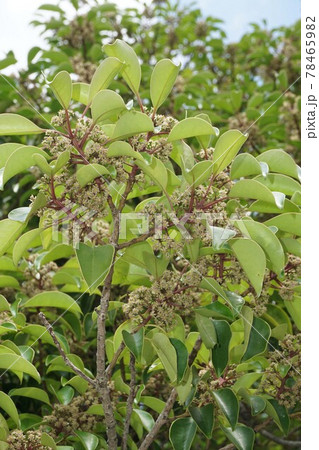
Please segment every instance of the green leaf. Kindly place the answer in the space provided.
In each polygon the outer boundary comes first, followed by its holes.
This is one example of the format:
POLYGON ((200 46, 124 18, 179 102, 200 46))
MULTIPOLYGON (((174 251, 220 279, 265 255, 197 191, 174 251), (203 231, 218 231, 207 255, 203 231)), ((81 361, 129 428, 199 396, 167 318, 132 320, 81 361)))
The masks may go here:
POLYGON ((63 108, 67 110, 69 106, 72 96, 72 89, 73 89, 71 77, 67 71, 60 71, 55 77, 52 82, 48 83, 57 99, 63 108))
POLYGON ((177 357, 175 349, 166 335, 162 333, 156 333, 153 337, 152 342, 164 368, 166 371, 171 381, 171 382, 175 382, 177 378, 177 357))
POLYGON ((262 173, 262 171, 259 163, 255 157, 248 153, 243 153, 238 155, 237 155, 233 162, 231 166, 230 177, 232 180, 253 175, 258 175, 262 173))
POLYGON ((73 83, 72 98, 76 101, 81 103, 85 105, 88 105, 89 101, 89 95, 90 85, 86 83, 78 82, 77 83, 73 83))
POLYGON ((66 294, 58 291, 49 291, 45 292, 41 292, 25 302, 23 305, 23 308, 46 308, 48 307, 53 308, 57 308, 61 309, 66 310, 75 314, 81 313, 81 309, 77 303, 73 298, 66 294))
POLYGON ((150 94, 152 103, 155 111, 161 106, 168 96, 171 91, 173 87, 179 71, 180 65, 176 66, 171 60, 167 59, 163 59, 156 64, 153 70, 150 81, 150 94))
POLYGON ((17 396, 27 397, 33 399, 40 401, 49 405, 51 405, 51 403, 49 399, 48 394, 42 389, 34 387, 24 387, 26 388, 22 388, 12 389, 9 393, 10 397, 17 396))
POLYGON ((92 103, 91 102, 95 96, 100 90, 105 89, 110 85, 116 75, 120 72, 123 67, 123 63, 117 58, 111 57, 104 59, 101 63, 97 68, 92 78, 91 83, 89 88, 88 99, 88 103, 92 103))
POLYGON ((301 237, 301 213, 285 213, 280 215, 279 215, 268 220, 264 223, 268 226, 274 226, 278 228, 278 229, 287 233, 293 234, 301 237))
POLYGON ((253 429, 242 424, 238 424, 235 429, 228 428, 222 427, 223 430, 228 439, 235 445, 238 450, 253 450, 254 446, 255 433, 253 429))
POLYGON ((255 180, 268 187, 271 191, 280 192, 284 193, 285 195, 292 196, 296 192, 301 191, 301 186, 299 182, 285 175, 279 174, 274 174, 270 173, 265 177, 261 175, 255 177, 255 180))
POLYGON ((296 296, 291 300, 285 300, 284 303, 286 308, 296 325, 299 330, 301 329, 301 298, 296 296))
POLYGON ((279 404, 277 400, 275 399, 267 399, 266 410, 265 410, 268 415, 273 418, 275 422, 283 433, 286 435, 288 434, 290 426, 290 420, 289 415, 285 406, 279 404))
MULTIPOLYGON (((246 334, 245 339, 246 343, 246 349, 241 361, 246 361, 257 355, 263 353, 266 349, 268 345, 268 341, 270 337, 271 331, 270 327, 267 322, 258 317, 254 317, 250 328, 249 337, 246 334)), ((245 333, 247 328, 245 326, 245 333)))
POLYGON ((95 178, 102 177, 107 174, 109 174, 109 172, 107 168, 100 164, 96 163, 93 163, 88 165, 84 165, 79 168, 76 173, 76 177, 81 187, 85 187, 88 183, 92 182, 95 178))
POLYGON ((121 96, 115 92, 110 90, 103 90, 98 92, 93 99, 91 108, 93 121, 100 124, 105 122, 108 120, 116 120, 122 111, 126 110, 125 104, 121 96))
MULTIPOLYGON (((206 135, 208 136, 201 136, 197 137, 197 139, 201 147, 201 148, 206 149, 210 146, 212 140, 212 136, 210 135, 206 135)), ((197 114, 195 117, 202 119, 206 121, 210 124, 212 124, 210 117, 205 113, 199 113, 201 114, 197 114)), ((216 131, 216 137, 219 133, 219 129, 217 133, 216 131)))
POLYGON ((0 287, 8 287, 19 288, 19 283, 17 279, 11 276, 5 275, 0 275, 0 287))
POLYGON ((212 303, 195 309, 195 312, 202 315, 206 317, 210 317, 218 319, 224 319, 232 321, 234 317, 232 311, 226 306, 220 302, 219 301, 215 301, 212 303))
POLYGON ((74 396, 74 389, 70 386, 63 386, 56 394, 56 395, 60 403, 64 405, 68 405, 70 403, 74 396))
POLYGON ((219 132, 217 128, 213 127, 209 122, 200 118, 193 117, 184 119, 175 125, 174 126, 169 134, 168 138, 168 142, 170 142, 191 137, 212 135, 217 136, 219 132))
POLYGON ((188 366, 188 352, 186 347, 184 343, 178 339, 174 338, 170 338, 170 342, 174 347, 176 352, 177 362, 177 383, 179 383, 183 380, 185 373, 186 370, 188 366))
POLYGON ((70 151, 68 150, 66 150, 60 154, 57 159, 53 169, 53 174, 55 174, 62 168, 66 165, 70 158, 70 151))
POLYGON ((40 128, 28 119, 24 117, 17 114, 8 113, 0 114, 0 136, 13 135, 24 135, 37 134, 44 133, 45 130, 40 128))
POLYGON ((1 293, 0 295, 0 312, 6 311, 10 311, 10 305, 8 301, 6 299, 1 293))
POLYGON ((215 149, 213 155, 213 164, 214 162, 213 171, 215 175, 219 173, 228 166, 237 154, 244 143, 248 139, 248 134, 243 134, 237 130, 228 130, 221 136, 219 138, 216 144, 215 149))
POLYGON ((212 320, 208 317, 202 316, 201 314, 195 313, 195 319, 197 327, 204 344, 209 349, 213 348, 216 345, 217 341, 217 336, 215 328, 212 320))
POLYGON ((47 161, 47 160, 43 155, 36 153, 32 155, 32 159, 35 165, 37 165, 43 173, 49 176, 51 176, 53 171, 52 168, 47 161))
POLYGON ((223 388, 225 389, 220 389, 213 392, 215 398, 221 410, 227 419, 233 430, 234 430, 237 424, 239 412, 239 403, 237 398, 233 391, 229 388, 223 388))
POLYGON ((48 158, 47 154, 42 150, 36 147, 30 146, 22 146, 15 150, 10 156, 6 162, 3 170, 2 177, 2 181, 0 178, 0 189, 3 190, 3 187, 8 180, 19 173, 24 171, 28 168, 34 165, 33 155, 38 154, 42 155, 43 157, 48 158))
POLYGON ((136 165, 148 176, 165 192, 167 185, 168 179, 168 175, 167 170, 162 161, 154 156, 143 153, 143 161, 139 160, 136 161, 136 165))
MULTIPOLYGON (((18 428, 20 427, 20 421, 18 412, 14 403, 10 397, 6 394, 5 393, 0 391, 0 406, 11 418, 15 423, 18 428)), ((6 355, 2 355, 1 354, 1 359, 2 357, 6 355)))
POLYGON ((255 242, 249 239, 243 239, 239 238, 237 239, 233 239, 229 241, 229 244, 252 285, 254 288, 258 296, 260 295, 262 289, 264 276, 266 268, 266 258, 264 253, 261 247, 255 242))
POLYGON ((190 185, 194 187, 196 187, 203 183, 203 182, 211 176, 213 168, 213 165, 211 161, 201 161, 193 166, 191 170, 185 172, 184 174, 185 178, 190 185))
POLYGON ((196 434, 196 428, 197 430, 196 422, 192 418, 188 417, 189 418, 181 418, 174 421, 171 426, 169 432, 169 438, 174 449, 175 450, 190 450, 193 441, 196 434))
POLYGON ((99 441, 98 437, 91 433, 78 430, 79 431, 74 431, 74 433, 80 440, 85 449, 86 450, 94 450, 98 447, 99 443, 99 441))
POLYGON ((139 420, 144 428, 149 432, 150 432, 154 425, 154 420, 151 414, 146 411, 145 411, 138 409, 133 409, 133 413, 137 415, 139 420))
POLYGON ((144 329, 142 328, 135 333, 129 333, 128 331, 124 330, 123 329, 122 334, 124 342, 129 349, 135 357, 137 361, 141 361, 142 351, 143 353, 144 337, 144 329))
POLYGON ((276 193, 271 192, 270 189, 265 186, 257 180, 250 180, 247 179, 243 180, 239 180, 231 189, 229 193, 229 197, 234 198, 248 198, 252 199, 261 200, 268 203, 273 204, 280 208, 284 207, 283 206, 284 196, 282 193, 280 198, 274 194, 276 193))
POLYGON ((111 137, 112 140, 118 140, 125 139, 131 136, 139 134, 144 133, 150 132, 154 130, 154 126, 152 121, 150 117, 140 112, 131 110, 122 115, 116 124, 114 131, 111 137))
POLYGON ((283 249, 281 244, 279 240, 273 232, 265 225, 259 222, 254 221, 249 219, 245 220, 236 220, 234 223, 245 236, 251 239, 261 246, 264 252, 269 262, 270 260, 270 266, 269 268, 279 275, 283 269, 285 264, 285 257, 283 249))
POLYGON ((24 146, 20 143, 6 143, 0 145, 0 168, 2 168, 4 167, 6 162, 12 153, 18 148, 24 146))
POLYGON ((218 377, 222 375, 228 363, 228 357, 229 345, 232 335, 231 331, 230 326, 225 320, 215 320, 213 321, 216 332, 217 338, 217 342, 216 346, 212 349, 212 361, 218 377))
POLYGON ((108 157, 117 157, 126 156, 134 158, 139 160, 143 162, 145 161, 141 154, 138 152, 134 151, 130 144, 126 142, 122 141, 118 141, 111 143, 112 144, 108 147, 107 154, 108 157))
POLYGON ((293 159, 289 154, 284 151, 280 149, 273 149, 264 152, 257 156, 257 160, 267 163, 271 172, 276 172, 290 176, 294 178, 299 179, 298 167, 293 159))
POLYGON ((3 219, 5 220, 0 221, 0 256, 4 254, 6 251, 14 242, 21 233, 25 226, 24 224, 19 223, 19 222, 8 219, 3 219))
POLYGON ((130 88, 135 94, 138 93, 139 88, 141 79, 141 68, 136 54, 132 47, 131 47, 125 42, 121 40, 117 39, 113 44, 107 44, 103 46, 103 50, 107 55, 112 56, 117 58, 124 63, 124 67, 122 73, 123 77, 130 88))
MULTIPOLYGON (((41 444, 44 446, 46 446, 53 450, 56 450, 57 448, 57 447, 53 438, 48 434, 42 431, 41 434, 41 444)), ((59 447, 60 449, 61 450, 61 447, 59 447)))
POLYGON ((261 397, 256 395, 251 395, 253 396, 249 396, 249 401, 251 408, 251 413, 254 417, 255 416, 259 414, 264 410, 266 406, 266 402, 264 398, 261 397))
POLYGON ((79 247, 76 251, 76 255, 78 260, 83 277, 88 285, 90 294, 92 294, 95 290, 104 280, 110 270, 113 259, 114 251, 114 247, 111 245, 107 245, 91 247, 83 243, 79 243, 79 247))
POLYGON ((37 381, 40 382, 41 378, 40 375, 34 366, 28 361, 23 357, 15 354, 9 353, 7 354, 1 354, 0 363, 0 369, 11 370, 25 373, 29 375, 37 381))
POLYGON ((202 407, 197 407, 193 406, 189 407, 189 412, 199 428, 209 440, 212 436, 213 427, 214 423, 214 408, 213 404, 208 404, 202 407))

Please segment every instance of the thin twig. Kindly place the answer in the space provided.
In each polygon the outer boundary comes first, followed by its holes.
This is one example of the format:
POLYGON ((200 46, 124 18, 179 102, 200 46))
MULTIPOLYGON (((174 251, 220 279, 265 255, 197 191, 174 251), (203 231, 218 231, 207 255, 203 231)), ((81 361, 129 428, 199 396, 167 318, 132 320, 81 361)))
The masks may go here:
POLYGON ((285 446, 294 448, 301 447, 301 443, 300 441, 296 441, 288 440, 282 438, 274 435, 266 430, 260 430, 260 434, 261 434, 274 442, 285 446))
POLYGON ((136 392, 136 376, 135 359, 134 355, 130 352, 130 366, 129 364, 131 377, 130 384, 130 390, 127 402, 126 412, 126 416, 124 426, 122 445, 121 446, 122 450, 126 450, 127 448, 127 441, 129 434, 130 422, 133 410, 133 405, 136 392))
POLYGON ((55 334, 51 325, 47 320, 45 316, 41 311, 38 315, 42 323, 45 327, 51 336, 56 346, 66 365, 68 366, 78 375, 93 386, 96 387, 96 384, 94 380, 89 377, 84 373, 77 367, 72 363, 64 351, 55 334))

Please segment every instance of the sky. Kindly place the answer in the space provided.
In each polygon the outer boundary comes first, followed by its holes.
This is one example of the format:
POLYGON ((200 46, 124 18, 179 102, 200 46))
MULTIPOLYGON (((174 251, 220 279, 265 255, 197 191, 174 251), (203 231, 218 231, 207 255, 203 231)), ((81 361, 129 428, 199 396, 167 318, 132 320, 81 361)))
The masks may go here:
MULTIPOLYGON (((204 13, 224 20, 224 28, 230 41, 237 41, 245 32, 249 30, 249 23, 254 22, 260 23, 262 19, 266 19, 270 27, 274 27, 282 25, 290 25, 296 21, 300 16, 300 0, 197 0, 197 5, 202 9, 204 13)), ((2 59, 9 50, 13 50, 18 61, 15 67, 22 67, 26 66, 27 56, 28 51, 34 46, 41 46, 42 40, 39 36, 39 29, 28 25, 35 17, 34 13, 39 6, 44 3, 58 4, 58 0, 0 0, 0 59, 2 59)), ((122 7, 131 6, 134 0, 117 0, 116 3, 122 7)), ((192 0, 180 0, 182 4, 189 4, 192 0)), ((6 73, 12 73, 12 66, 3 72, 6 73)), ((70 6, 70 13, 74 9, 70 6)))

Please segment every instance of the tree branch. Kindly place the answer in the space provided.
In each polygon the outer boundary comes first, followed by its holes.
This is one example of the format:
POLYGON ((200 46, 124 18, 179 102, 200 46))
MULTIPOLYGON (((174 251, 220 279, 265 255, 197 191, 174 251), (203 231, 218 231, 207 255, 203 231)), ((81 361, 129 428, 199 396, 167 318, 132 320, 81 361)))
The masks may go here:
MULTIPOLYGON (((138 450, 144 450, 148 449, 156 437, 162 426, 167 422, 168 418, 170 412, 173 407, 177 397, 177 392, 175 388, 173 388, 163 410, 158 417, 151 431, 147 435, 138 450)), ((201 338, 199 336, 196 341, 192 351, 189 356, 188 363, 191 367, 201 346, 202 342, 201 338)))
POLYGON ((122 445, 121 446, 122 450, 126 450, 127 448, 127 441, 129 434, 130 422, 133 410, 133 405, 135 396, 136 376, 135 359, 134 355, 130 352, 130 369, 131 377, 130 386, 130 390, 127 402, 126 415, 124 426, 122 445))
POLYGON ((265 437, 266 437, 274 442, 275 442, 282 445, 293 448, 301 447, 301 442, 299 441, 293 441, 284 439, 274 435, 266 430, 260 430, 259 432, 265 437))
POLYGON ((55 334, 51 325, 47 320, 45 316, 41 311, 38 315, 42 323, 45 327, 51 336, 56 346, 66 365, 70 367, 74 372, 90 384, 96 388, 96 384, 94 380, 89 377, 84 373, 77 367, 72 363, 64 351, 55 334))

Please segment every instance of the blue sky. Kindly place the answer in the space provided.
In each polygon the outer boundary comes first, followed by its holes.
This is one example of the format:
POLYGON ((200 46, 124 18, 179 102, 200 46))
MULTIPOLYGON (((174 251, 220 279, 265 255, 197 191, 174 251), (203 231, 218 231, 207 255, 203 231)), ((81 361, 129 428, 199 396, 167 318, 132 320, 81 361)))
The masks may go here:
MULTIPOLYGON (((249 28, 249 23, 254 22, 260 23, 261 19, 266 19, 271 28, 283 25, 290 25, 300 18, 300 0, 211 0, 198 0, 198 4, 205 13, 215 17, 225 20, 225 30, 230 40, 234 41, 239 39, 249 28)), ((181 0, 186 4, 191 3, 187 0, 181 0)))
MULTIPOLYGON (((260 22, 263 18, 267 19, 270 27, 274 27, 282 25, 289 25, 296 21, 300 16, 300 0, 198 0, 197 3, 205 13, 224 20, 224 28, 230 40, 234 41, 239 39, 249 28, 249 23, 254 22, 260 22)), ((8 50, 14 50, 18 62, 17 67, 22 67, 26 65, 27 54, 29 49, 34 46, 41 45, 42 40, 39 36, 39 30, 30 26, 29 23, 34 17, 35 10, 43 3, 48 3, 57 4, 59 0, 0 0, 0 60, 8 50)), ((132 6, 132 0, 117 0, 117 4, 121 6, 132 6)), ((191 3, 191 0, 181 0, 182 3, 187 4, 191 3)), ((8 68, 4 73, 11 73, 13 68, 8 68)))

